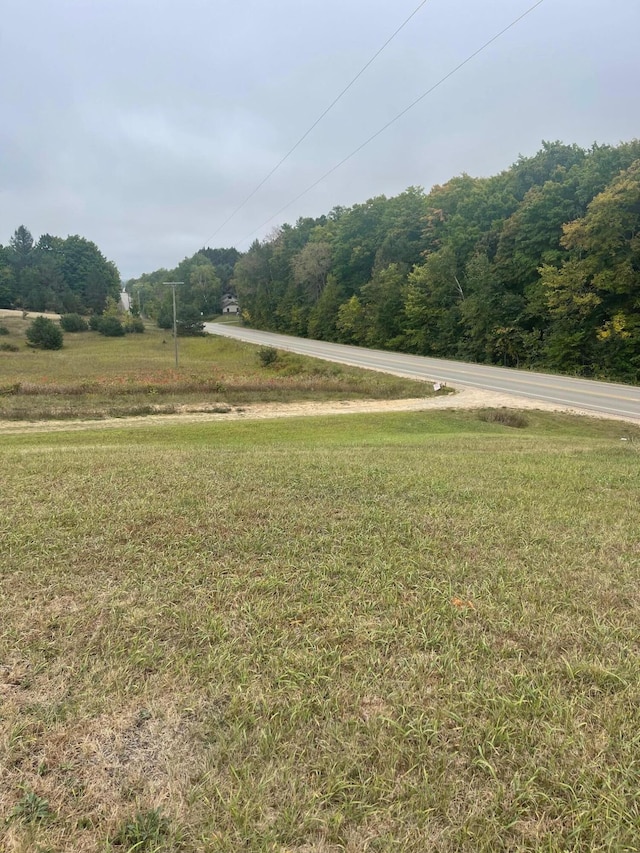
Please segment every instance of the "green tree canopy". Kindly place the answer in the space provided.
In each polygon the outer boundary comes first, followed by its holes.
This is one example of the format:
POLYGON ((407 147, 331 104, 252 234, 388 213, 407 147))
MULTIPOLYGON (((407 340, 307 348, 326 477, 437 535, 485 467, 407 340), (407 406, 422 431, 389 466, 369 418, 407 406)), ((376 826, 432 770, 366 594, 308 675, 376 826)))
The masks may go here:
POLYGON ((42 235, 36 243, 26 226, 20 226, 11 238, 9 247, 0 253, 0 301, 4 303, 4 307, 17 307, 40 311, 49 310, 64 313, 101 313, 108 297, 117 297, 120 290, 120 277, 114 264, 105 258, 94 243, 76 235, 62 239, 48 234, 42 235))
MULTIPOLYGON (((638 180, 640 141, 633 140, 617 146, 595 145, 587 150, 575 145, 545 141, 535 155, 522 157, 498 175, 478 178, 463 173, 426 192, 415 186, 392 198, 380 195, 350 207, 336 207, 323 216, 282 225, 240 255, 229 250, 206 248, 171 271, 142 276, 134 285, 141 301, 169 311, 160 283, 170 278, 187 281, 186 302, 206 312, 218 283, 238 295, 243 321, 263 329, 440 356, 564 371, 640 381, 640 262, 638 244, 638 180)), ((0 299, 14 287, 16 270, 13 278, 0 279, 0 299)), ((33 286, 34 298, 42 299, 41 278, 33 286)), ((30 282, 28 263, 22 281, 30 282)))

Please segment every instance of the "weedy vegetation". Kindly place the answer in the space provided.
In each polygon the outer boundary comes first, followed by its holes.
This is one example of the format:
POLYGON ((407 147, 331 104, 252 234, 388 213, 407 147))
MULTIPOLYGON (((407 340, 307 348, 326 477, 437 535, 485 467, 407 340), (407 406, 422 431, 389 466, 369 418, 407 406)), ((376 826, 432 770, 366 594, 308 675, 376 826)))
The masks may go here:
POLYGON ((125 823, 116 833, 111 843, 113 849, 125 848, 129 851, 148 851, 157 850, 161 848, 165 839, 169 836, 169 821, 161 815, 160 808, 138 813, 132 820, 125 823))
POLYGON ((175 370, 173 341, 169 333, 149 326, 144 334, 105 337, 99 330, 65 335, 63 349, 53 353, 28 349, 26 338, 30 321, 13 317, 2 320, 10 333, 0 344, 0 420, 32 420, 117 417, 128 415, 175 412, 179 409, 241 405, 253 402, 410 397, 432 395, 430 384, 320 361, 273 349, 260 350, 250 345, 211 336, 180 339, 180 368, 175 370))
POLYGON ((4 436, 0 449, 0 849, 12 853, 37 851, 336 853, 340 851, 637 851, 640 844, 640 586, 638 429, 617 423, 530 412, 522 429, 469 413, 440 412, 236 422, 4 436))
POLYGON ((478 417, 483 421, 490 423, 495 423, 519 429, 525 428, 528 424, 528 420, 523 413, 505 407, 498 409, 486 409, 480 411, 478 417))

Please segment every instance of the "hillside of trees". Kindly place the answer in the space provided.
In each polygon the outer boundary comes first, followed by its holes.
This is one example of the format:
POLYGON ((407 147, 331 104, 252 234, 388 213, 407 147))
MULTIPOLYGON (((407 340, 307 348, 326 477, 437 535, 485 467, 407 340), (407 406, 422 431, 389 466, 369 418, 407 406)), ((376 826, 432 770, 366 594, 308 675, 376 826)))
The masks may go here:
POLYGON ((192 308, 208 314, 224 289, 237 293, 245 323, 263 329, 333 341, 485 363, 528 367, 635 382, 640 381, 640 140, 615 146, 595 145, 589 149, 547 141, 533 157, 520 157, 510 168, 491 178, 474 178, 464 174, 427 192, 413 186, 394 198, 380 196, 348 208, 339 207, 318 218, 305 218, 281 227, 240 256, 232 250, 203 250, 172 271, 160 270, 131 283, 132 292, 150 303, 157 316, 167 296, 158 285, 162 280, 184 280, 188 285, 183 297, 192 308))
POLYGON ((173 313, 171 292, 165 282, 182 282, 178 292, 177 307, 178 321, 185 325, 192 324, 204 317, 213 316, 221 312, 221 299, 224 294, 234 290, 231 283, 236 263, 242 254, 234 248, 224 249, 207 249, 201 250, 190 258, 186 258, 175 268, 170 270, 163 268, 128 281, 126 287, 131 297, 133 309, 157 321, 161 328, 171 328, 173 313))
POLYGON ((76 235, 64 239, 45 234, 36 242, 28 229, 22 225, 15 232, 7 247, 0 245, 0 308, 20 308, 25 310, 83 314, 102 313, 109 297, 117 300, 120 290, 120 276, 115 265, 105 258, 94 243, 76 235))

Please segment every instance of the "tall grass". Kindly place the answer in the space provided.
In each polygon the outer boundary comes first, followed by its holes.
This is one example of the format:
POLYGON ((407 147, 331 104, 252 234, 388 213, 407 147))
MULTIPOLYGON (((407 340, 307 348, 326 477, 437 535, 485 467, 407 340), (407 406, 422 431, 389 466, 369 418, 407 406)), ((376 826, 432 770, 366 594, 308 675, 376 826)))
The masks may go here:
POLYGON ((257 347, 214 336, 180 339, 180 367, 175 369, 173 344, 170 335, 158 329, 148 328, 144 335, 132 335, 121 338, 106 338, 94 332, 65 335, 63 350, 55 352, 37 351, 28 348, 23 335, 28 322, 17 317, 2 320, 12 333, 6 339, 18 352, 0 352, 0 419, 22 419, 97 418, 139 413, 174 411, 179 408, 213 405, 240 405, 253 402, 425 396, 434 393, 430 384, 343 366, 282 352, 266 367, 260 362, 257 347))

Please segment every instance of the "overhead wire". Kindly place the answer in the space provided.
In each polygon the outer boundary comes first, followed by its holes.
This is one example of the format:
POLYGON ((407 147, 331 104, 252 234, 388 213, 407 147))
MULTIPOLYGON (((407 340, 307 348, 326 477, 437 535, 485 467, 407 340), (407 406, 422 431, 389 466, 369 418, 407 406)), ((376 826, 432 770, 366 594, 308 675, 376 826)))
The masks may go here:
POLYGON ((480 54, 530 14, 544 2, 544 0, 539 0, 472 53, 380 128, 367 139, 300 193, 239 242, 243 244, 282 213, 316 187, 323 181, 351 159, 390 127, 480 54))
POLYGON ((391 35, 333 100, 313 123, 243 201, 233 211, 217 229, 207 242, 212 241, 217 235, 247 204, 279 169, 350 89, 393 40, 416 15, 429 0, 422 0, 414 10, 391 35))

